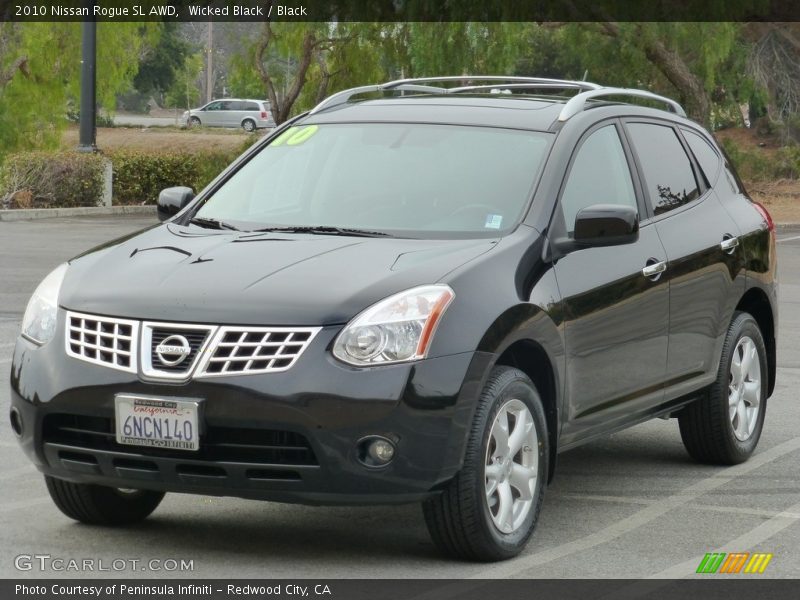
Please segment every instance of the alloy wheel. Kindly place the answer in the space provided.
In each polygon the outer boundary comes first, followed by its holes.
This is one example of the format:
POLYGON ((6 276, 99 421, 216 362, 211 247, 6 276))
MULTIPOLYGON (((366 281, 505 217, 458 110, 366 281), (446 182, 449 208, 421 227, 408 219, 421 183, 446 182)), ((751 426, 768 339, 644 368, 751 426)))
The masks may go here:
POLYGON ((750 337, 744 336, 738 342, 733 353, 729 377, 729 416, 736 438, 741 441, 745 441, 750 438, 757 424, 761 401, 761 367, 756 345, 750 337))
POLYGON ((485 461, 485 495, 491 518, 496 528, 504 534, 512 533, 521 527, 533 506, 533 498, 538 476, 538 436, 532 415, 526 404, 516 398, 505 403, 498 412, 492 425, 485 461))

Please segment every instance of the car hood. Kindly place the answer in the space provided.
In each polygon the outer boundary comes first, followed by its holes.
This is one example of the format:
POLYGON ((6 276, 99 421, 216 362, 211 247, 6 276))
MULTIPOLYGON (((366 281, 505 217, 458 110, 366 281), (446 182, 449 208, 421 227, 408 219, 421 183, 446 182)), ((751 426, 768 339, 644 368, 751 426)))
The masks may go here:
POLYGON ((497 240, 422 240, 277 233, 262 234, 209 230, 166 224, 101 246, 71 261, 59 297, 60 304, 69 310, 140 319, 223 324, 322 325, 344 323, 373 303, 392 294, 417 285, 435 283, 451 271, 493 248, 497 240))

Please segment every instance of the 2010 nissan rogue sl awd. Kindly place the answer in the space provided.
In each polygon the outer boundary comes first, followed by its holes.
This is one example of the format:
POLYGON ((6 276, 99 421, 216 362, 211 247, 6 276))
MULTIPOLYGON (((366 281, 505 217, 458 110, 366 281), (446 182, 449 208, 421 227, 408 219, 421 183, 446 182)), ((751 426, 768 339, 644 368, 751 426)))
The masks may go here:
POLYGON ((135 522, 151 514, 167 491, 316 504, 421 503, 434 543, 453 556, 494 561, 520 553, 533 531, 558 452, 654 417, 677 417, 686 450, 699 461, 730 465, 748 459, 758 443, 776 372, 777 285, 774 226, 766 210, 749 199, 721 149, 674 101, 642 91, 539 78, 447 77, 364 86, 336 94, 280 128, 237 160, 195 198, 189 188, 169 188, 158 199, 162 223, 84 253, 49 273, 30 299, 13 356, 11 423, 24 450, 42 473, 56 506, 78 522, 113 525, 135 522))

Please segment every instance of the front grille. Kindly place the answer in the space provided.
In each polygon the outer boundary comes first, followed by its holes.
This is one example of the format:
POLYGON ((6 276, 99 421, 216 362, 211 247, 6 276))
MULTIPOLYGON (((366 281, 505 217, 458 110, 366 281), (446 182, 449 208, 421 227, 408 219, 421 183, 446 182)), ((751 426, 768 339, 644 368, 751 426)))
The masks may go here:
POLYGON ((145 324, 146 330, 150 332, 149 351, 150 364, 143 363, 154 371, 178 374, 186 374, 194 363, 210 333, 210 328, 187 328, 180 326, 171 327, 159 326, 152 326, 145 324), (189 345, 190 353, 177 364, 172 364, 162 361, 156 350, 160 344, 176 336, 184 337, 189 345))
POLYGON ((216 377, 280 372, 291 368, 321 329, 320 327, 256 327, 203 325, 180 323, 140 321, 97 316, 67 311, 66 354, 88 362, 136 373, 140 367, 143 377, 155 380, 185 381, 193 377, 216 377))
POLYGON ((222 327, 212 342, 208 357, 200 367, 199 376, 209 376, 233 374, 251 374, 283 371, 290 368, 306 348, 317 333, 318 328, 244 328, 222 327))
POLYGON ((138 327, 138 323, 134 321, 67 312, 66 350, 69 355, 82 360, 126 371, 136 372, 136 345, 138 327))
POLYGON ((306 436, 291 431, 209 426, 200 441, 200 449, 195 452, 123 445, 116 443, 114 420, 110 418, 68 414, 50 414, 45 417, 43 427, 43 443, 52 443, 84 449, 109 451, 148 456, 224 462, 295 466, 314 466, 319 464, 306 436))

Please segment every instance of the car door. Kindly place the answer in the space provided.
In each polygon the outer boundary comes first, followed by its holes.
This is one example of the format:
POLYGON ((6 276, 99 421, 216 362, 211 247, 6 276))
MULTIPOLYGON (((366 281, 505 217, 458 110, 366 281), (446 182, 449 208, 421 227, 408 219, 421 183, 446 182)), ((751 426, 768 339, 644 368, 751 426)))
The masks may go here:
MULTIPOLYGON (((646 223, 640 229, 637 241, 630 244, 579 249, 559 258, 554 266, 564 311, 567 379, 564 410, 567 418, 562 430, 562 444, 567 445, 584 437, 612 429, 662 401, 667 356, 669 300, 668 285, 661 275, 666 255, 655 227, 646 223)), ((636 207, 642 216, 644 206, 638 181, 632 175, 632 158, 620 133, 621 124, 616 120, 602 123, 586 133, 573 155, 554 214, 551 236, 571 235, 579 209, 595 204, 623 204, 636 207)))
MULTIPOLYGON (((668 264, 664 276, 670 283, 670 313, 669 346, 666 375, 668 397, 677 397, 711 381, 716 375, 719 352, 736 303, 744 291, 744 262, 739 237, 741 232, 735 222, 723 208, 708 179, 716 178, 717 172, 705 174, 679 129, 670 123, 653 121, 626 121, 625 126, 641 172, 643 186, 654 216, 654 223, 667 253, 668 264)), ((713 168, 709 156, 703 156, 707 171, 713 168)), ((703 151, 702 146, 696 146, 697 152, 703 151)))
POLYGON ((207 126, 222 126, 222 112, 221 114, 222 105, 222 101, 214 101, 205 106, 203 110, 202 123, 207 126))
POLYGON ((227 100, 222 102, 220 115, 221 119, 221 125, 224 127, 237 127, 239 126, 241 110, 238 101, 227 100))

